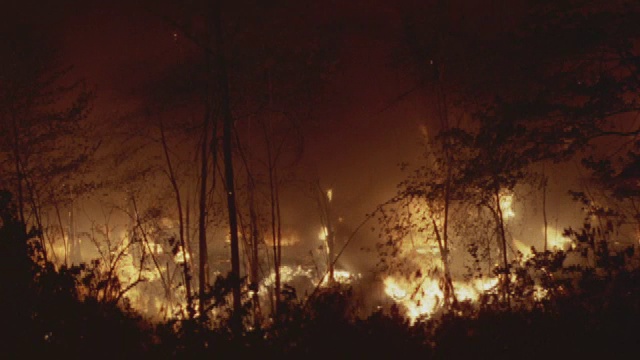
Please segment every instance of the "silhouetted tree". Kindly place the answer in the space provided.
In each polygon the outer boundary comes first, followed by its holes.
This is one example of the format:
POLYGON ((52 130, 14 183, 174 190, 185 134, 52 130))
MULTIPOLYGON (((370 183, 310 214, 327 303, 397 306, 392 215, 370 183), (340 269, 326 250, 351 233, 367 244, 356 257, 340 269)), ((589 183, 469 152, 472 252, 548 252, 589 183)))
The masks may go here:
MULTIPOLYGON (((83 265, 56 268, 53 263, 45 259, 41 243, 35 238, 36 230, 27 231, 25 225, 20 221, 11 194, 3 190, 0 194, 0 250, 9 257, 0 264, 0 287, 3 295, 0 299, 0 308, 4 313, 6 331, 2 339, 0 351, 4 356, 43 356, 47 354, 58 356, 87 356, 99 348, 108 356, 140 355, 148 342, 142 329, 142 322, 126 305, 103 301, 93 296, 105 289, 99 282, 91 282, 100 275, 93 272, 97 269, 83 265)), ((117 280, 109 285, 118 287, 117 280)), ((121 290, 111 287, 116 294, 121 290)))
POLYGON ((0 51, 3 55, 0 61, 0 151, 4 160, 2 168, 6 183, 16 194, 19 219, 28 224, 35 224, 39 230, 38 234, 46 257, 44 213, 53 204, 67 199, 68 191, 59 191, 65 186, 74 186, 76 192, 86 191, 84 182, 74 176, 86 163, 99 141, 92 139, 85 122, 93 95, 81 81, 70 80, 71 67, 61 65, 54 44, 43 34, 29 27, 5 27, 0 45, 0 51))

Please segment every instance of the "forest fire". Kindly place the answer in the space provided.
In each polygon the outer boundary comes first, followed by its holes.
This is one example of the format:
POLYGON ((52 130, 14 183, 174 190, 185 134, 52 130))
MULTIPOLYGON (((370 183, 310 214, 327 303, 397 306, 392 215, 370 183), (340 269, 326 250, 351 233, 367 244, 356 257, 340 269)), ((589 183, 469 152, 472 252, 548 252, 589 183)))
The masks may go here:
MULTIPOLYGON (((422 219, 422 222, 409 222, 406 231, 401 232, 405 237, 394 246, 398 251, 393 254, 403 269, 407 263, 411 272, 387 274, 383 280, 385 294, 403 309, 406 316, 414 323, 419 319, 427 319, 446 310, 450 301, 477 303, 481 296, 490 293, 496 293, 501 279, 493 274, 485 275, 463 276, 472 280, 459 280, 454 277, 451 281, 453 292, 448 300, 445 293, 447 286, 445 272, 444 259, 441 254, 444 250, 438 243, 438 229, 442 229, 443 223, 426 204, 418 201, 411 201, 402 209, 409 212, 408 218, 422 219)), ((515 203, 515 195, 512 191, 499 194, 500 213, 505 222, 505 226, 515 226, 517 215, 514 209, 515 203)), ((552 227, 542 229, 546 234, 548 248, 553 251, 569 250, 573 241, 552 227)), ((526 244, 512 237, 513 254, 508 256, 523 265, 535 255, 530 244, 526 244), (518 257, 517 250, 523 257, 518 257)), ((549 291, 539 284, 535 284, 533 290, 534 301, 543 301, 548 295, 549 291)), ((454 250, 455 256, 461 257, 460 252, 454 250)), ((518 282, 513 274, 510 281, 518 282)), ((532 234, 523 234, 528 238, 532 234)), ((499 268, 500 264, 492 265, 499 268)))
MULTIPOLYGON (((444 309, 445 303, 445 297, 442 288, 441 280, 429 277, 409 279, 399 276, 389 276, 384 279, 385 293, 404 309, 406 315, 413 324, 419 319, 427 319, 436 313, 444 309)), ((486 279, 476 279, 470 282, 453 281, 453 285, 455 294, 457 301, 465 301, 476 302, 483 293, 492 289, 498 284, 498 278, 488 278, 486 279)))
POLYGON ((401 350, 420 358, 577 358, 603 354, 614 358, 637 345, 632 329, 640 322, 640 36, 640 3, 626 0, 490 1, 233 1, 116 0, 55 3, 14 2, 3 7, 0 24, 0 276, 0 307, 5 327, 0 353, 8 358, 81 357, 136 358, 251 358, 255 351, 260 358, 394 358, 401 350))

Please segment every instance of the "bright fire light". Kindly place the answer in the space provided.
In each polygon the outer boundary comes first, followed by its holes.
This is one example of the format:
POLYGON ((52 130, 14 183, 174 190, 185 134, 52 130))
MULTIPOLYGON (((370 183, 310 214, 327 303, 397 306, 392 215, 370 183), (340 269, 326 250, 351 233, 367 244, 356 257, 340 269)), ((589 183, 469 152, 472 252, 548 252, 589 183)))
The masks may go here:
POLYGON ((513 194, 501 194, 500 197, 500 208, 505 219, 509 219, 514 217, 515 213, 512 207, 513 205, 513 194))
POLYGON ((325 226, 323 226, 320 231, 318 235, 319 240, 326 241, 326 240, 328 236, 328 228, 325 226))
MULTIPOLYGON (((361 274, 353 274, 345 270, 334 270, 334 281, 341 284, 350 284, 355 280, 361 278, 361 274)), ((322 280, 321 286, 325 286, 329 285, 328 278, 328 276, 324 276, 322 280)))
POLYGON ((185 262, 185 258, 188 263, 190 260, 190 254, 188 251, 186 254, 184 253, 182 248, 180 248, 176 254, 174 258, 174 261, 178 264, 182 264, 185 262))
MULTIPOLYGON (((440 286, 440 280, 428 277, 422 279, 416 278, 409 280, 405 277, 399 276, 389 276, 383 280, 385 292, 389 297, 404 308, 407 316, 412 324, 420 317, 430 317, 443 307, 444 294, 440 286)), ((498 278, 482 278, 469 282, 463 282, 453 281, 453 286, 456 297, 458 301, 477 301, 482 293, 496 286, 498 282, 498 278)))
POLYGON ((384 279, 385 293, 405 308, 406 315, 412 323, 422 316, 431 316, 436 310, 443 297, 443 294, 438 285, 438 281, 430 278, 420 279, 415 279, 418 281, 410 281, 403 277, 388 277, 384 279))
MULTIPOLYGON (((573 243, 571 239, 563 235, 563 232, 553 227, 548 227, 547 232, 548 249, 553 250, 566 250, 571 247, 573 243)), ((543 233, 545 232, 544 226, 542 229, 543 233)))

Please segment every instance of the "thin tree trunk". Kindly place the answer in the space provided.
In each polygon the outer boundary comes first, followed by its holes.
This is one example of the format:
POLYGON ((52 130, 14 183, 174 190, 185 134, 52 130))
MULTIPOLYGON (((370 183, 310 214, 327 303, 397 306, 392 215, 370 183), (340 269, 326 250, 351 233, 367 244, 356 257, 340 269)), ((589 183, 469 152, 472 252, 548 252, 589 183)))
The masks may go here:
MULTIPOLYGON (((276 195, 274 175, 274 166, 272 162, 271 148, 268 140, 267 142, 268 169, 269 173, 270 199, 271 231, 272 235, 272 242, 274 265, 275 281, 274 296, 275 310, 275 315, 278 316, 280 305, 280 286, 281 286, 279 253, 278 246, 277 222, 276 207, 276 195)), ((265 130, 265 137, 266 135, 266 128, 265 130)))
MULTIPOLYGON (((47 238, 45 236, 44 228, 40 212, 40 208, 33 183, 29 182, 27 177, 24 178, 25 182, 26 190, 28 191, 29 201, 31 203, 32 211, 36 224, 38 231, 37 237, 40 241, 42 248, 43 253, 44 261, 48 261, 48 253, 46 245, 47 238)), ((49 243, 53 252, 53 244, 49 238, 49 243)), ((54 259, 57 263, 57 259, 55 259, 55 252, 54 254, 54 259)), ((21 164, 21 167, 24 168, 24 164, 21 164)))
MULTIPOLYGON (((211 28, 212 24, 210 11, 205 11, 205 23, 207 34, 206 38, 207 44, 204 49, 206 76, 204 97, 205 111, 203 122, 203 133, 201 145, 200 193, 199 194, 199 216, 198 225, 199 237, 198 241, 199 245, 199 272, 198 276, 199 288, 199 303, 200 315, 203 320, 207 320, 204 311, 206 304, 206 289, 208 285, 209 270, 208 265, 208 249, 206 229, 207 213, 208 157, 209 146, 213 147, 217 133, 212 134, 212 141, 209 145, 209 127, 213 113, 212 74, 213 70, 212 66, 210 42, 211 38, 211 28)), ((213 157, 217 156, 215 150, 211 149, 213 157)), ((213 178, 215 184, 215 173, 213 178)), ((215 166, 213 170, 215 172, 215 166)))
POLYGON ((169 153, 162 121, 159 122, 161 138, 165 159, 167 163, 169 179, 174 191, 175 198, 178 211, 179 229, 179 239, 182 250, 183 269, 187 302, 187 310, 189 319, 193 319, 194 315, 193 302, 191 288, 191 279, 189 263, 187 257, 188 250, 186 245, 184 219, 180 190, 176 179, 169 153))
POLYGON ((500 197, 499 190, 496 190, 495 192, 497 219, 498 230, 500 238, 502 251, 503 263, 506 272, 508 266, 507 251, 507 245, 503 213, 500 202, 500 197))
POLYGON ((544 252, 548 251, 548 226, 547 209, 546 205, 547 189, 547 178, 545 174, 544 167, 543 163, 543 169, 542 192, 542 207, 544 227, 544 252))
MULTIPOLYGON (((135 224, 134 228, 139 230, 142 236, 142 241, 144 245, 147 249, 150 255, 155 267, 162 284, 165 291, 165 296, 169 301, 171 297, 171 288, 169 284, 168 273, 167 274, 167 278, 166 280, 161 266, 156 256, 155 251, 149 244, 149 238, 141 223, 135 198, 131 195, 131 201, 133 206, 134 212, 132 215, 135 219, 135 224)), ((169 268, 167 263, 167 272, 169 268)))
POLYGON ((59 207, 57 201, 54 205, 55 210, 60 230, 61 237, 63 241, 64 249, 64 265, 68 267, 68 243, 66 238, 65 237, 64 227, 62 221, 59 207))
POLYGON ((20 166, 21 162, 20 157, 20 140, 19 129, 17 123, 17 119, 12 115, 13 135, 14 139, 13 150, 14 162, 16 175, 18 198, 18 209, 19 219, 22 224, 26 227, 26 222, 24 210, 24 197, 22 185, 23 173, 20 166))
POLYGON ((258 327, 261 320, 261 315, 259 298, 258 294, 259 288, 259 240, 258 217, 255 207, 255 185, 253 179, 250 177, 250 186, 249 190, 250 194, 250 215, 251 237, 250 272, 250 279, 253 295, 254 325, 258 327))
POLYGON ((281 239, 282 241, 281 212, 279 192, 279 179, 277 170, 274 163, 274 167, 275 193, 276 209, 277 231, 277 249, 278 271, 276 280, 281 293, 281 276, 280 269, 282 262, 282 246, 281 239))
POLYGON ((508 306, 510 302, 508 293, 509 277, 509 267, 507 253, 507 243, 505 229, 503 212, 501 207, 500 200, 500 195, 499 190, 498 188, 495 189, 496 213, 496 219, 498 230, 498 234, 500 238, 501 244, 502 255, 503 265, 503 278, 502 280, 503 296, 508 306))
POLYGON ((327 229, 326 234, 326 239, 328 251, 328 274, 329 272, 328 283, 329 285, 333 285, 335 281, 335 268, 334 264, 335 252, 335 233, 331 219, 332 219, 330 200, 328 193, 326 194, 321 194, 321 196, 326 196, 326 225, 327 229))
MULTIPOLYGON (((449 263, 449 217, 451 202, 452 162, 451 153, 446 137, 442 144, 445 158, 446 174, 444 192, 443 217, 442 234, 437 233, 438 245, 444 272, 444 295, 446 304, 450 302, 455 305, 457 300, 453 286, 449 263)), ((438 108, 442 131, 448 131, 450 127, 449 119, 447 94, 444 85, 444 65, 440 65, 438 73, 438 108)), ((438 231, 436 222, 432 219, 434 228, 438 231)))
MULTIPOLYGON (((448 144, 445 144, 445 155, 447 159, 447 176, 445 185, 444 208, 444 215, 442 237, 441 246, 439 247, 441 258, 443 262, 443 267, 445 279, 445 301, 447 302, 451 301, 454 305, 457 303, 450 270, 449 261, 449 239, 448 235, 449 225, 449 215, 451 203, 451 176, 451 159, 448 144)), ((433 226, 436 226, 435 221, 433 226)))
MULTIPOLYGON (((249 268, 249 274, 250 288, 252 291, 252 298, 254 322, 255 329, 259 327, 261 322, 261 314, 260 303, 258 294, 259 288, 259 245, 260 233, 258 225, 258 217, 256 209, 256 202, 255 198, 256 184, 251 172, 250 164, 251 152, 251 119, 249 119, 249 139, 246 153, 240 145, 238 147, 238 154, 244 165, 246 173, 248 185, 247 189, 249 196, 249 237, 245 236, 243 230, 243 237, 250 240, 245 242, 249 268)), ((242 144, 237 132, 235 136, 237 144, 242 144)), ((240 217, 240 227, 244 228, 242 221, 242 217, 240 217)))
POLYGON ((222 27, 220 15, 221 7, 221 0, 216 0, 213 14, 214 18, 215 39, 217 58, 217 68, 223 124, 223 151, 225 170, 226 193, 229 222, 231 246, 231 274, 233 283, 232 287, 233 303, 233 315, 231 323, 234 333, 238 334, 242 331, 240 277, 240 270, 239 247, 237 215, 234 180, 232 148, 232 141, 233 119, 230 107, 230 98, 228 73, 224 50, 222 27))
POLYGON ((446 242, 438 229, 437 224, 434 218, 432 216, 432 223, 436 237, 437 242, 442 263, 443 263, 444 279, 444 295, 445 301, 448 305, 450 301, 453 305, 457 304, 457 300, 454 289, 451 275, 450 270, 448 255, 448 250, 446 244, 446 242))
POLYGON ((198 279, 199 285, 199 307, 201 317, 205 318, 204 310, 206 305, 206 290, 208 283, 208 252, 206 232, 207 190, 208 158, 208 137, 210 117, 211 112, 209 99, 207 99, 203 129, 203 136, 201 146, 201 164, 200 181, 198 229, 199 231, 199 275, 198 279))

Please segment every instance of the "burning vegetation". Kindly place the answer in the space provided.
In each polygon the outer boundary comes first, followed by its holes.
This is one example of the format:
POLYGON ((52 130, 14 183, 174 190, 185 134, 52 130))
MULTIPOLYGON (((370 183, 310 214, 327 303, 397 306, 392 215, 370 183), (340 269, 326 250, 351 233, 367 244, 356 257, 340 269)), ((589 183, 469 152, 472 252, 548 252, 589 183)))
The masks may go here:
MULTIPOLYGON (((393 357, 402 349, 428 358, 617 355, 636 346, 631 328, 640 320, 640 123, 638 119, 640 87, 640 6, 624 1, 523 2, 498 11, 486 4, 474 9, 444 1, 371 4, 372 18, 346 5, 336 5, 336 15, 327 15, 325 3, 291 1, 248 6, 219 0, 182 3, 164 0, 129 8, 132 18, 145 19, 154 31, 136 58, 136 69, 148 69, 113 88, 127 88, 127 100, 103 97, 63 63, 75 57, 57 49, 56 24, 7 21, 0 43, 0 183, 0 303, 8 328, 0 352, 10 357, 49 356, 161 357, 238 356, 254 354, 270 357, 393 357), (342 73, 368 72, 360 78, 385 77, 360 61, 384 42, 384 52, 412 90, 393 93, 393 101, 374 117, 344 109, 344 104, 327 99, 328 94, 352 91, 373 97, 353 108, 371 108, 375 88, 394 89, 395 81, 360 87, 342 73), (385 25, 379 44, 353 27, 385 25), (483 26, 472 12, 485 13, 497 25, 483 26)), ((89 3, 80 13, 90 14, 100 6, 89 3)))

